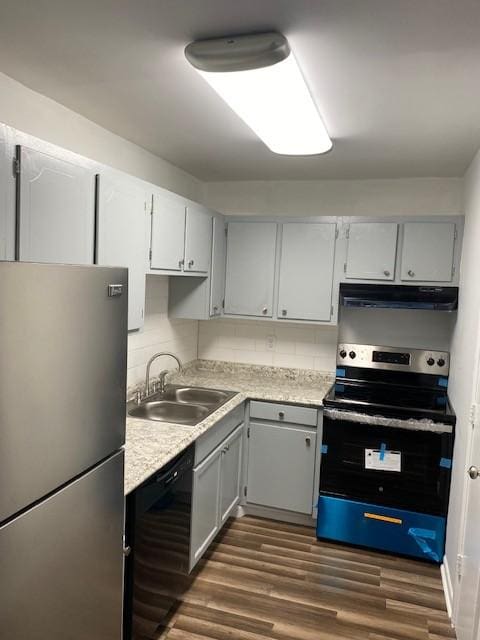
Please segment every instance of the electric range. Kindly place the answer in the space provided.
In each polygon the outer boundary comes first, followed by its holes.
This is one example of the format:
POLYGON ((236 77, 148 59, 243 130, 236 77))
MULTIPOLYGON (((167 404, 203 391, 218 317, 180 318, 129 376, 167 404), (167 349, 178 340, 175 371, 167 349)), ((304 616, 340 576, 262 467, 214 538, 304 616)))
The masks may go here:
POLYGON ((455 415, 448 398, 449 354, 445 352, 369 345, 339 344, 337 354, 336 380, 324 399, 321 470, 317 528, 317 537, 331 539, 440 562, 443 554, 454 438, 455 415))

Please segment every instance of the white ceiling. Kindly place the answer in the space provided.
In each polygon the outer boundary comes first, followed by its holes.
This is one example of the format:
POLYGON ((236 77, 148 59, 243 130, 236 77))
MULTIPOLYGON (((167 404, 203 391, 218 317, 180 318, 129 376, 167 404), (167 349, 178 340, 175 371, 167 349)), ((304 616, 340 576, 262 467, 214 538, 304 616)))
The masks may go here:
POLYGON ((120 135, 152 151, 203 180, 243 180, 353 178, 462 175, 480 143, 480 2, 476 0, 34 0, 0 0, 0 70, 120 135), (334 150, 326 155, 306 158, 284 157, 271 153, 184 60, 183 47, 193 39, 276 29, 287 35, 334 142, 334 150))

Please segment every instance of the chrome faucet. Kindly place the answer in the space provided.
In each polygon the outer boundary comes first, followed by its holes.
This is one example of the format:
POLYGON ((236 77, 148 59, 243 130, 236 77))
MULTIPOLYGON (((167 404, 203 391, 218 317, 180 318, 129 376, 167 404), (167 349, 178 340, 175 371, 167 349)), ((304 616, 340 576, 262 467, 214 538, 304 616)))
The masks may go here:
MULTIPOLYGON (((177 362, 178 366, 178 371, 181 372, 182 368, 181 362, 177 356, 172 353, 168 352, 159 352, 151 357, 148 362, 146 366, 145 391, 146 396, 150 396, 150 372, 151 366, 156 359, 163 356, 170 356, 177 362)), ((169 370, 163 370, 160 374, 160 391, 163 392, 165 387, 165 377, 169 370)))

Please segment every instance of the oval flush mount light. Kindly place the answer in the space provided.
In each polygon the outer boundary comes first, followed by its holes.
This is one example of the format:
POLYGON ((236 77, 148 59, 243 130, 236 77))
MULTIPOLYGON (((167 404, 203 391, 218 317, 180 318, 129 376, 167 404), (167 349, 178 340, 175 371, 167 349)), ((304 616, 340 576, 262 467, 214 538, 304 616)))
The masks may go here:
POLYGON ((191 42, 185 49, 185 57, 219 95, 274 153, 288 155, 313 155, 328 152, 332 147, 332 142, 307 86, 286 38, 280 33, 265 33, 191 42))

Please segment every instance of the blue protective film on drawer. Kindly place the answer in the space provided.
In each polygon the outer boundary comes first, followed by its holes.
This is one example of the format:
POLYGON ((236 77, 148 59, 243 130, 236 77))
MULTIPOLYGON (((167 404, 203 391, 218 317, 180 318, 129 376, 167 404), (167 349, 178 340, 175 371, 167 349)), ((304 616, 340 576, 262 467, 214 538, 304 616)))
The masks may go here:
POLYGON ((321 447, 321 453, 325 455, 328 451, 328 445, 326 444, 322 444, 321 447))
POLYGON ((452 465, 452 459, 450 458, 443 458, 443 457, 440 459, 439 466, 445 468, 450 469, 452 465))
POLYGON ((441 387, 447 388, 448 386, 448 378, 444 377, 439 377, 438 380, 438 386, 441 387))
POLYGON ((346 370, 343 368, 336 368, 336 376, 339 377, 345 377, 346 375, 346 370))
POLYGON ((320 495, 318 503, 317 537, 371 548, 429 560, 438 563, 443 559, 445 535, 445 518, 436 516, 333 497, 320 495))

